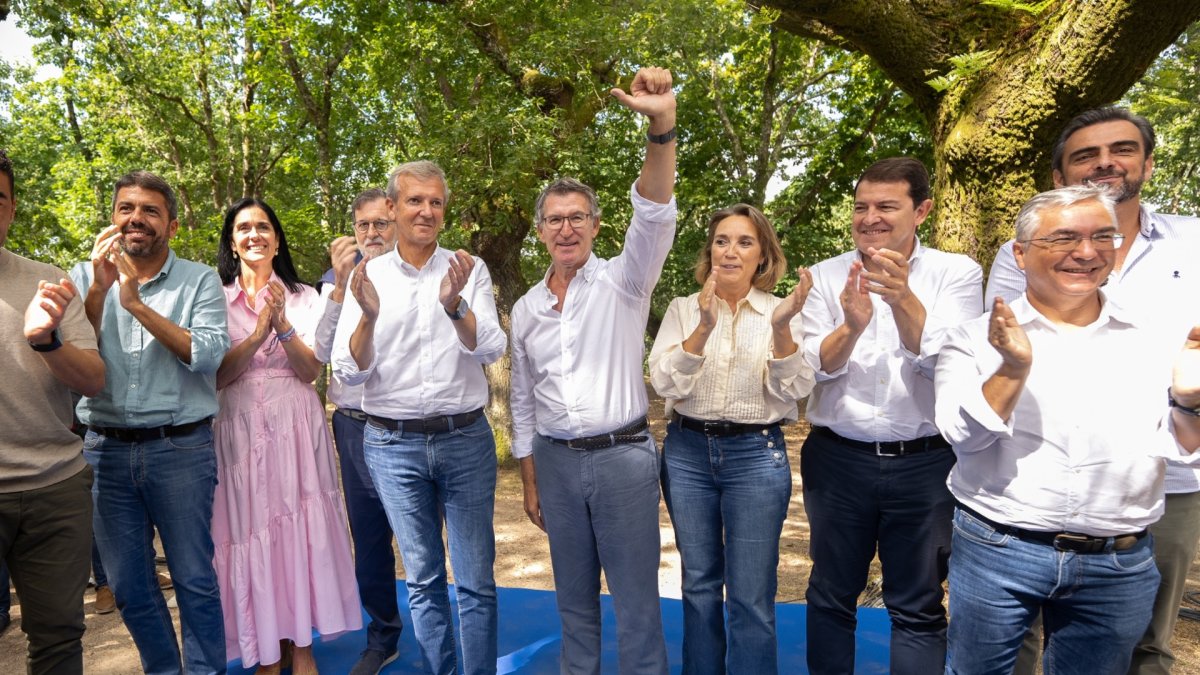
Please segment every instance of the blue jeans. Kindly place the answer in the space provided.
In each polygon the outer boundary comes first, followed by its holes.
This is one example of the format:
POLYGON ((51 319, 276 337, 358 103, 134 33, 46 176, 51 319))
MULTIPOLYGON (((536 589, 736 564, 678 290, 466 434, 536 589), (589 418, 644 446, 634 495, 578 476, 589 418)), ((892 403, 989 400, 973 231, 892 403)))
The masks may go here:
POLYGON ((956 457, 949 447, 901 457, 880 457, 813 432, 802 447, 801 464, 805 507, 810 527, 810 556, 813 562, 807 594, 808 669, 815 675, 853 673, 857 599, 866 586, 869 567, 877 548, 883 575, 883 599, 891 619, 890 672, 894 675, 925 675, 942 671, 945 661, 947 621, 942 586, 947 574, 954 501, 945 484, 956 457))
POLYGON ((143 669, 149 675, 176 673, 225 673, 226 665, 224 627, 217 580, 213 565, 214 547, 211 536, 213 496, 217 480, 211 427, 205 425, 186 435, 129 443, 108 438, 89 431, 84 442, 84 456, 94 470, 95 534, 110 585, 124 621, 140 653, 143 669), (155 528, 159 531, 178 602, 183 636, 182 660, 168 607, 158 586, 152 543, 155 528))
POLYGON ((622 675, 667 673, 667 662, 657 582, 660 548, 658 525, 660 459, 653 440, 590 451, 577 451, 536 435, 533 445, 538 496, 549 540, 558 609, 562 625, 561 673, 573 675, 596 675, 600 674, 601 620, 599 596, 602 568, 611 593, 617 621, 618 669, 622 675))
POLYGON ((355 572, 361 602, 370 619, 367 632, 367 648, 389 654, 395 652, 403 626, 401 621, 395 588, 395 559, 392 547, 392 531, 386 513, 373 484, 363 456, 363 438, 365 422, 340 413, 332 415, 333 434, 338 453, 345 502, 353 540, 355 572))
POLYGON ((664 441, 663 487, 682 561, 682 586, 684 623, 683 666, 684 674, 770 674, 778 671, 775 614, 779 541, 792 489, 791 473, 783 435, 777 425, 768 430, 721 437, 686 429, 672 421, 664 441), (728 603, 728 641, 725 626, 725 599, 728 603))
POLYGON ((493 519, 497 468, 493 434, 484 417, 463 428, 435 434, 391 431, 367 423, 364 432, 364 459, 397 539, 405 568, 415 637, 422 651, 426 670, 437 675, 455 674, 457 663, 442 536, 443 517, 446 525, 450 558, 454 572, 462 646, 463 670, 467 675, 496 672, 497 644, 497 601, 493 570, 495 554, 493 519))
POLYGON ((1022 540, 998 531, 960 509, 954 515, 953 552, 950 570, 950 600, 949 657, 946 674, 981 675, 1011 673, 1024 635, 1040 609, 1046 638, 1044 673, 1124 674, 1134 647, 1148 625, 1160 577, 1154 562, 1152 537, 1147 535, 1129 550, 1084 554, 1057 551, 1050 545, 1022 540))

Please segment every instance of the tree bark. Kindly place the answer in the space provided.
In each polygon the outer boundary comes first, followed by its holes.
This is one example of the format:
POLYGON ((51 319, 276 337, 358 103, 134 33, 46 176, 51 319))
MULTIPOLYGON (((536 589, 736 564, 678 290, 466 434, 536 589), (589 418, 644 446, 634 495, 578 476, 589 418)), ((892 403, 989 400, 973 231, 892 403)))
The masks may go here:
POLYGON ((866 54, 912 99, 925 116, 934 148, 934 246, 968 254, 988 265, 1001 243, 1011 237, 1014 218, 1022 203, 1034 193, 1051 186, 1049 160, 1053 143, 1066 121, 1083 110, 1115 101, 1144 73, 1157 56, 1200 16, 1200 4, 1192 0, 1058 0, 1036 15, 1015 8, 986 5, 970 0, 932 0, 923 2, 891 0, 767 0, 763 3, 781 10, 780 27, 866 54), (936 75, 948 75, 951 85, 940 92, 926 82, 936 75), (967 67, 957 67, 951 59, 967 56, 967 67))

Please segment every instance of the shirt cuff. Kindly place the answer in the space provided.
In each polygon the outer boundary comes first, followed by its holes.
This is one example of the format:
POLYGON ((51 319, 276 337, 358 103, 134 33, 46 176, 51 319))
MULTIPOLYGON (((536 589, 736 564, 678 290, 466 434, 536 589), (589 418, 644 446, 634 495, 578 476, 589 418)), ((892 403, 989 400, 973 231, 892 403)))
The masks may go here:
POLYGON ((675 221, 677 207, 674 194, 666 204, 652 201, 640 195, 637 190, 637 180, 630 187, 630 199, 635 212, 641 217, 651 222, 675 221))
POLYGON ((702 367, 705 361, 705 355, 700 355, 692 354, 686 351, 681 343, 672 356, 671 363, 671 367, 676 371, 685 375, 692 375, 698 372, 702 367))
POLYGON ((977 386, 971 388, 962 404, 962 410, 965 415, 988 431, 1005 438, 1011 438, 1013 433, 1015 420, 1018 414, 1014 411, 1007 423, 1000 417, 987 401, 983 394, 982 382, 977 386))

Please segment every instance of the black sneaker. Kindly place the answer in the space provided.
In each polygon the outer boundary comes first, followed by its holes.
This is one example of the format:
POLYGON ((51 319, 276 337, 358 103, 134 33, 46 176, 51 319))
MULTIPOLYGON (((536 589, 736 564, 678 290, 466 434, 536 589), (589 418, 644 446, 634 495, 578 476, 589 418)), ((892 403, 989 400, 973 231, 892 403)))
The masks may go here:
POLYGON ((376 675, 381 671, 383 667, 391 663, 397 659, 398 655, 398 650, 394 651, 389 654, 373 649, 368 649, 363 651, 358 661, 349 672, 349 675, 376 675))

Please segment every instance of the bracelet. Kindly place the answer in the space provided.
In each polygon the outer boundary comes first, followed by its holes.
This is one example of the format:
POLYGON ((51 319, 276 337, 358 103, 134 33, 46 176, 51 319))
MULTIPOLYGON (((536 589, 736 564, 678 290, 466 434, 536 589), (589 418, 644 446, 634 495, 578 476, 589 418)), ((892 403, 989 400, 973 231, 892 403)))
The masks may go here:
POLYGON ((277 334, 277 338, 279 342, 287 342, 291 340, 295 337, 296 331, 294 325, 288 330, 281 334, 277 334))

